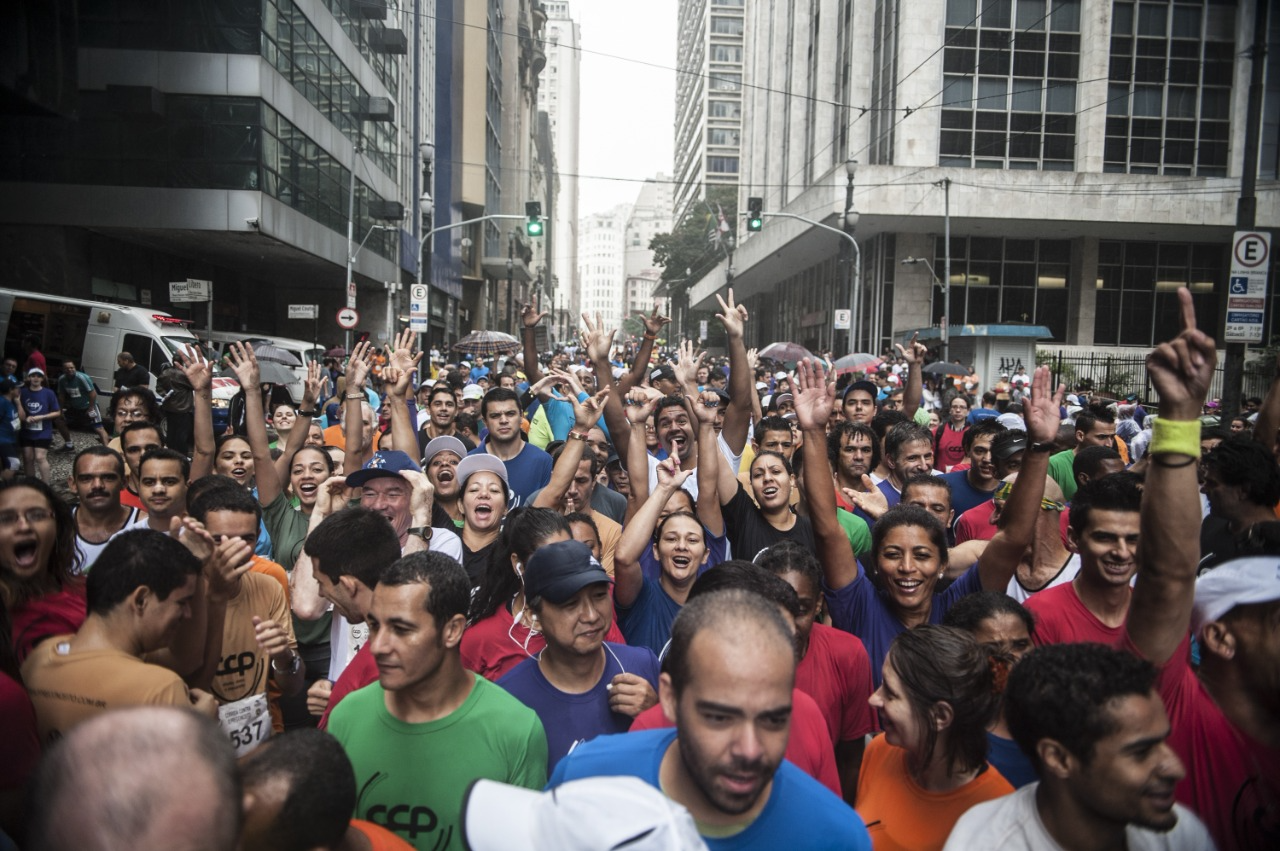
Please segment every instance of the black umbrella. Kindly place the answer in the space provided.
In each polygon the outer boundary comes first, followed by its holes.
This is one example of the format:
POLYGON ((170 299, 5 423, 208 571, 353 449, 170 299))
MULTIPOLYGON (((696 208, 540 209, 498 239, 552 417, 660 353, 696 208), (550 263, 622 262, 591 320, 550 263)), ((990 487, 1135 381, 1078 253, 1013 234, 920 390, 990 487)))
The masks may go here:
POLYGON ((923 367, 922 371, 927 374, 940 375, 965 376, 969 374, 969 370, 963 366, 958 364, 941 361, 937 361, 923 367))

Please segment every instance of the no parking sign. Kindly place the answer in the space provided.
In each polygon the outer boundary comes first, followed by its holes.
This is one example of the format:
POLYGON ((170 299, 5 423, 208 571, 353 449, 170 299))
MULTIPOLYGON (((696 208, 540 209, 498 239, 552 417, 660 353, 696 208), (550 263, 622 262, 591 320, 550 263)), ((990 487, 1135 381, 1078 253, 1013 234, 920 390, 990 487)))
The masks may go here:
POLYGON ((1233 238, 1224 341, 1230 343, 1261 343, 1262 339, 1270 260, 1270 234, 1256 231, 1236 231, 1233 238))

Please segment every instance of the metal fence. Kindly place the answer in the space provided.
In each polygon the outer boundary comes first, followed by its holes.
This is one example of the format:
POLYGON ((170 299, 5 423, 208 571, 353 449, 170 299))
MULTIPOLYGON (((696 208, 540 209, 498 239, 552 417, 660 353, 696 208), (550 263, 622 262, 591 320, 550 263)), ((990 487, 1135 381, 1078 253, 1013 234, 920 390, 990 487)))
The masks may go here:
MULTIPOLYGON (((1145 367, 1145 357, 1138 355, 1116 355, 1100 353, 1082 354, 1048 351, 1041 349, 1036 354, 1037 365, 1048 365, 1052 370, 1055 386, 1060 383, 1067 385, 1069 391, 1083 388, 1109 398, 1120 399, 1135 392, 1143 402, 1158 403, 1158 398, 1148 379, 1145 367)), ((1242 396, 1264 397, 1269 387, 1270 373, 1262 373, 1247 368, 1244 373, 1242 396)), ((1215 370, 1215 375, 1208 394, 1209 398, 1221 398, 1224 368, 1220 363, 1215 370)))

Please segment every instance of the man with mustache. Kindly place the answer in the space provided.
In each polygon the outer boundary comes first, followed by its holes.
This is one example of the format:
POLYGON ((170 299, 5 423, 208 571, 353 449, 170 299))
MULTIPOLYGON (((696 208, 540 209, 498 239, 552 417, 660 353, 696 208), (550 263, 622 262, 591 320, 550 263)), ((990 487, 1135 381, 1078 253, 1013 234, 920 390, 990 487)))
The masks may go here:
POLYGON ((978 505, 991 499, 1000 482, 995 473, 995 466, 992 454, 992 444, 995 437, 1006 429, 994 419, 984 419, 969 427, 963 435, 962 444, 968 465, 967 469, 944 474, 952 490, 952 506, 958 516, 978 505))
POLYGON ((84 450, 76 456, 71 474, 68 479, 68 486, 79 502, 73 510, 73 519, 76 529, 75 545, 83 558, 81 571, 87 574, 102 551, 113 537, 128 529, 146 527, 147 514, 138 508, 122 505, 121 498, 125 477, 125 464, 119 453, 97 444, 84 450))

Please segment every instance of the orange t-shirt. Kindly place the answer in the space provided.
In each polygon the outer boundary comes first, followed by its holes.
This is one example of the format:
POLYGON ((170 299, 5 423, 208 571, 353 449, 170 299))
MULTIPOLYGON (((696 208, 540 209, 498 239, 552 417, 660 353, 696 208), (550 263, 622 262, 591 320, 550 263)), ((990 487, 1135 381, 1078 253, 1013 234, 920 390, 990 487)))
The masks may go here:
POLYGON ((956 789, 944 792, 931 792, 920 787, 911 777, 906 764, 906 751, 889 744, 882 734, 868 743, 859 775, 856 810, 866 823, 874 851, 941 851, 958 819, 974 805, 1012 793, 1014 787, 991 765, 970 782, 956 789))
POLYGON ((287 572, 281 565, 271 560, 255 555, 249 571, 265 575, 277 581, 281 586, 285 594, 286 601, 289 601, 289 580, 287 572))
POLYGON ((413 847, 395 834, 376 824, 358 819, 351 819, 350 826, 364 835, 369 841, 372 851, 413 851, 413 847))
POLYGON ((323 430, 323 434, 326 445, 341 448, 345 448, 345 436, 341 424, 334 424, 323 430))

